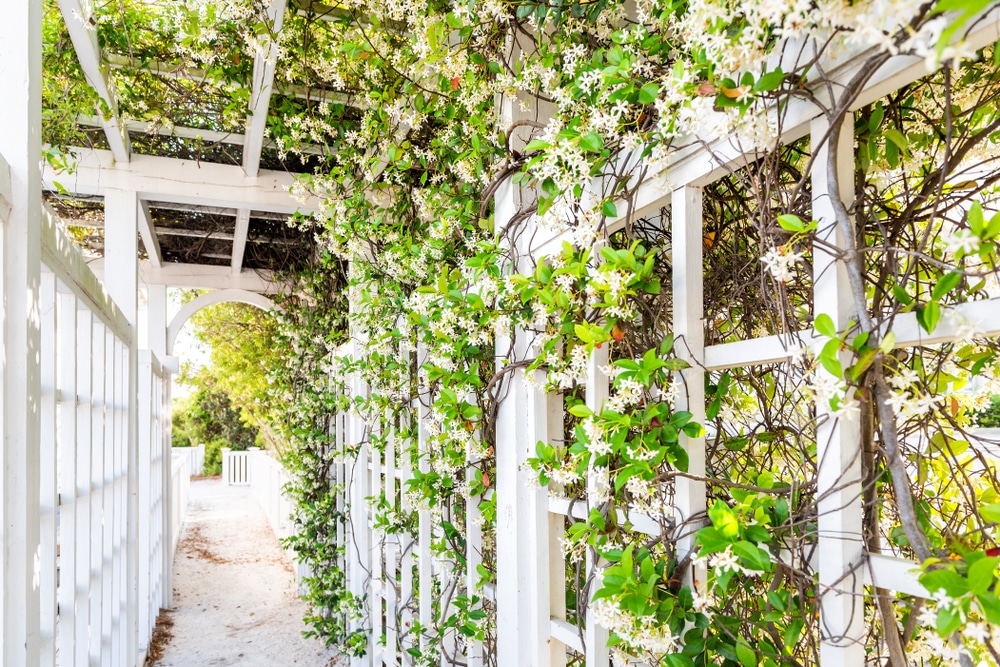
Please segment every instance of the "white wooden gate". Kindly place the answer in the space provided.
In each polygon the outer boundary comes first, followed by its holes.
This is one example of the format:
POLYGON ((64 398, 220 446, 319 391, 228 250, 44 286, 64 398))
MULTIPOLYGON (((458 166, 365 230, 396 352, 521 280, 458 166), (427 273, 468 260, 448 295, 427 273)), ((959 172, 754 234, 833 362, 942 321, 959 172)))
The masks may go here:
POLYGON ((222 478, 226 485, 231 486, 236 486, 249 485, 251 482, 249 460, 247 451, 233 451, 228 448, 222 448, 222 478))

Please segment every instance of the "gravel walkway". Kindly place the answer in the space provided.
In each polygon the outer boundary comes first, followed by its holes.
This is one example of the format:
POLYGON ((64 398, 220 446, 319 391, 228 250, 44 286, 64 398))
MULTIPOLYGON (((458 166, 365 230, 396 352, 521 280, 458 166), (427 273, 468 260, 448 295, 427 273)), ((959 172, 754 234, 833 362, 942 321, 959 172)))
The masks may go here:
POLYGON ((324 648, 320 642, 302 637, 301 633, 308 628, 301 620, 308 608, 296 595, 293 573, 264 515, 246 487, 226 487, 219 479, 192 481, 189 506, 174 564, 174 610, 164 615, 171 636, 156 664, 160 667, 202 667, 232 665, 244 667, 329 667, 342 664, 333 651, 324 648))

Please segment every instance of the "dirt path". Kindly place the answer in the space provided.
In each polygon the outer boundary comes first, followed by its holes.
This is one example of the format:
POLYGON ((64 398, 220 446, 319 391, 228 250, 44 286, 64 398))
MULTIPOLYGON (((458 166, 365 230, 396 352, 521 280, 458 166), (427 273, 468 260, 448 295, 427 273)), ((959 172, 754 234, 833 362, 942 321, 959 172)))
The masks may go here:
POLYGON ((329 667, 342 664, 333 651, 326 649, 317 640, 302 638, 301 633, 308 628, 302 621, 308 607, 296 596, 293 574, 263 514, 246 487, 226 487, 219 479, 192 481, 189 507, 174 564, 174 611, 167 614, 166 624, 172 636, 156 664, 160 667, 210 667, 232 665, 243 667, 329 667))

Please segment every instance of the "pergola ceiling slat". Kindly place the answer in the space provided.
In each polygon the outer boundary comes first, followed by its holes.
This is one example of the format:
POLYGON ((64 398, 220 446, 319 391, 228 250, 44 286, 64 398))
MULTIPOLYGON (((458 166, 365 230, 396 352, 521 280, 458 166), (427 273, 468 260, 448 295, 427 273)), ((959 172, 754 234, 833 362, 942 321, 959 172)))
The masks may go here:
POLYGON ((112 153, 116 161, 126 163, 130 161, 131 149, 127 135, 124 131, 120 121, 116 99, 101 67, 101 56, 96 34, 96 22, 93 30, 87 27, 95 20, 90 12, 85 10, 80 0, 59 0, 59 7, 71 38, 77 57, 87 81, 95 91, 106 106, 107 112, 100 115, 100 125, 104 129, 112 153))
POLYGON ((240 209, 237 214, 231 261, 231 267, 234 274, 239 274, 242 270, 246 246, 249 231, 250 209, 240 209))

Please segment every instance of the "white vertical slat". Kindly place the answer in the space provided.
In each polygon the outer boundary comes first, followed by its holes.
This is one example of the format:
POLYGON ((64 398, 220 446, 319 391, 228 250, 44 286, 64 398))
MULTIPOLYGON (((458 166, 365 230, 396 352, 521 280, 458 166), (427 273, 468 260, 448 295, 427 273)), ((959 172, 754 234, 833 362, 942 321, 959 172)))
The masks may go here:
MULTIPOLYGON (((379 449, 374 445, 374 441, 381 438, 383 434, 382 422, 378 420, 373 427, 372 444, 369 448, 370 484, 370 494, 372 501, 370 508, 366 507, 366 523, 363 529, 369 529, 372 541, 369 556, 369 569, 371 573, 369 584, 369 608, 371 616, 371 634, 374 645, 380 642, 384 631, 384 594, 383 590, 384 578, 383 559, 383 545, 387 535, 383 530, 375 528, 375 524, 378 501, 383 491, 381 453, 379 449)), ((373 654, 374 664, 381 665, 382 661, 373 654)))
MULTIPOLYGON (((394 533, 385 536, 384 568, 385 573, 383 587, 385 599, 386 637, 384 656, 384 661, 387 665, 394 666, 400 664, 398 653, 398 620, 397 558, 399 535, 394 533)), ((399 508, 396 495, 396 445, 398 434, 396 418, 393 410, 388 410, 387 415, 390 420, 385 447, 385 461, 384 490, 388 506, 397 512, 399 508)))
MULTIPOLYGON (((466 479, 468 487, 466 493, 466 563, 465 582, 466 592, 470 602, 470 609, 481 609, 481 602, 472 603, 472 599, 477 596, 481 597, 482 591, 476 587, 479 580, 478 567, 482 562, 482 516, 479 506, 482 497, 471 494, 471 486, 482 480, 476 479, 480 475, 477 466, 481 461, 472 459, 471 452, 467 452, 466 479)), ((483 644, 479 639, 467 638, 467 667, 483 667, 483 644)))
MULTIPOLYGON (((420 640, 420 647, 425 651, 428 647, 428 631, 433 621, 433 579, 431 553, 432 527, 430 510, 420 509, 418 513, 418 538, 416 555, 418 560, 417 570, 418 574, 417 584, 419 597, 419 621, 423 630, 420 640)), ((418 469, 425 474, 430 471, 430 445, 427 424, 430 417, 430 396, 422 390, 418 394, 418 469)), ((422 345, 418 349, 418 366, 424 353, 422 345)))
POLYGON ((113 574, 112 642, 113 664, 125 665, 128 633, 124 616, 127 598, 127 545, 125 540, 127 497, 126 480, 127 414, 126 391, 128 363, 127 348, 115 337, 111 337, 111 344, 116 360, 115 374, 113 379, 115 399, 114 442, 114 501, 115 507, 113 557, 113 574))
POLYGON ((77 335, 77 300, 73 294, 60 293, 57 297, 58 388, 59 394, 57 415, 58 445, 58 491, 60 498, 60 518, 58 532, 60 555, 60 577, 57 599, 59 610, 59 632, 56 645, 63 664, 84 664, 76 663, 79 615, 86 602, 78 605, 78 564, 81 554, 89 545, 77 531, 80 501, 78 491, 79 470, 77 432, 77 372, 78 358, 77 335))
MULTIPOLYGON (((565 560, 562 556, 561 541, 565 534, 565 516, 548 512, 546 508, 547 533, 545 537, 549 547, 546 556, 548 563, 548 613, 549 619, 566 620, 566 567, 565 560)), ((547 432, 545 440, 550 443, 564 440, 565 407, 562 394, 546 395, 546 405, 548 412, 546 424, 547 432)), ((547 662, 541 663, 549 667, 565 667, 567 660, 566 645, 554 638, 549 638, 547 662)), ((546 620, 545 634, 550 632, 548 619, 546 620)), ((543 497, 547 502, 548 490, 543 497)))
POLYGON ((76 648, 71 662, 75 665, 88 665, 91 645, 91 609, 93 536, 94 516, 96 511, 93 490, 92 455, 93 447, 92 412, 93 396, 93 314, 77 302, 76 351, 77 366, 76 377, 76 389, 78 403, 76 411, 77 427, 76 462, 76 524, 75 528, 78 544, 76 559, 75 586, 76 648))
MULTIPOLYGON (((586 406, 596 413, 600 413, 609 395, 609 379, 600 368, 608 364, 608 346, 594 349, 588 362, 588 371, 586 391, 586 406)), ((593 619, 590 613, 588 601, 584 638, 585 658, 587 667, 604 667, 609 664, 608 631, 593 619)), ((587 549, 586 572, 590 583, 589 600, 593 602, 593 597, 601 585, 602 569, 591 549, 587 549)), ((588 498, 588 510, 596 508, 591 504, 591 495, 598 487, 598 475, 592 460, 588 470, 587 482, 588 498)))
MULTIPOLYGON (((865 658, 864 589, 863 574, 858 566, 863 556, 862 513, 862 491, 860 457, 860 423, 856 416, 824 420, 817 427, 817 475, 820 629, 821 633, 820 657, 823 664, 862 664, 865 658)), ((855 313, 850 294, 846 268, 824 244, 814 246, 814 317, 824 312, 831 317, 838 331, 846 328, 855 313)), ((825 119, 817 119, 811 126, 814 158, 812 172, 813 216, 819 223, 818 237, 835 248, 844 248, 844 241, 836 227, 836 218, 830 201, 828 151, 827 143, 816 145, 830 127, 825 119)), ((853 188, 853 115, 845 118, 837 150, 837 168, 841 192, 833 194, 849 205, 853 188)))
MULTIPOLYGON (((412 656, 406 651, 413 646, 412 635, 413 619, 412 606, 414 590, 413 572, 415 563, 414 554, 414 536, 408 534, 400 537, 405 541, 400 556, 400 599, 405 606, 400 615, 400 632, 405 635, 400 643, 402 666, 411 667, 413 662, 412 656)), ((408 483, 412 477, 412 459, 410 443, 406 441, 402 456, 400 487, 400 501, 406 492, 408 483)), ((415 399, 411 399, 400 427, 411 433, 417 403, 415 399)))
MULTIPOLYGON (((673 317, 675 341, 675 352, 679 358, 690 363, 691 367, 679 372, 683 385, 676 402, 676 410, 688 410, 696 423, 705 424, 704 361, 703 286, 703 196, 702 189, 688 186, 673 191, 671 209, 673 284, 673 317)), ((703 522, 706 510, 706 488, 704 482, 679 476, 676 480, 676 505, 680 521, 686 522, 678 547, 678 558, 683 558, 693 549, 694 535, 703 522)), ((681 432, 680 443, 688 455, 688 473, 704 477, 706 470, 704 437, 693 438, 681 432)), ((704 581, 705 577, 690 567, 684 583, 691 585, 693 580, 704 581)))
MULTIPOLYGON (((522 439, 525 435, 526 409, 525 389, 520 373, 508 373, 500 392, 506 398, 498 405, 496 431, 496 555, 497 571, 496 592, 497 614, 497 662, 502 665, 530 665, 529 647, 522 639, 522 630, 528 624, 523 614, 532 593, 523 588, 522 552, 526 549, 522 543, 527 538, 520 532, 524 529, 519 520, 519 501, 522 495, 519 455, 522 449, 522 439)), ((515 355, 522 359, 526 351, 522 332, 515 332, 515 355)), ((496 348, 499 354, 505 354, 510 347, 510 340, 498 337, 496 348)), ((501 199, 498 194, 497 207, 501 211, 501 199)), ((497 220, 502 219, 498 211, 497 220)))
POLYGON ((102 569, 101 649, 102 665, 114 667, 112 630, 114 609, 114 571, 113 566, 115 538, 115 430, 116 410, 114 386, 117 361, 113 346, 114 336, 109 328, 105 328, 99 344, 103 344, 105 364, 99 374, 104 379, 103 446, 102 491, 103 522, 102 569))
POLYGON ((40 275, 39 305, 41 314, 40 327, 41 420, 40 427, 40 549, 39 553, 40 631, 40 664, 54 666, 56 662, 57 602, 57 586, 58 568, 57 553, 58 473, 56 440, 57 344, 56 279, 53 273, 45 271, 40 275))
POLYGON ((92 378, 91 425, 91 524, 90 528, 91 542, 91 572, 89 592, 91 602, 90 615, 91 630, 90 647, 90 667, 100 667, 106 663, 102 660, 104 592, 104 579, 105 485, 104 463, 105 455, 105 362, 105 325, 95 317, 91 317, 91 344, 92 363, 87 371, 92 378))
MULTIPOLYGON (((530 664, 547 666, 553 654, 558 654, 559 648, 550 641, 552 602, 548 593, 550 589, 550 524, 548 506, 548 490, 537 485, 527 467, 526 461, 536 454, 536 445, 539 441, 548 442, 562 438, 563 417, 561 395, 548 394, 544 389, 546 379, 544 370, 535 371, 535 381, 530 388, 526 388, 526 407, 525 434, 520 437, 519 472, 522 499, 519 505, 519 515, 523 528, 522 534, 526 537, 521 546, 524 572, 521 576, 525 590, 534 591, 535 603, 527 605, 522 614, 525 626, 525 636, 530 664)), ((559 580, 565 580, 565 571, 560 571, 559 580)))
POLYGON ((2 387, 0 418, 4 446, 0 449, 0 495, 2 499, 0 588, 3 592, 3 603, 0 607, 0 649, 3 665, 36 665, 40 659, 40 602, 34 562, 40 545, 38 508, 40 467, 39 436, 40 367, 37 354, 40 341, 38 299, 41 245, 40 241, 41 181, 39 167, 41 156, 41 30, 42 2, 9 2, 4 4, 3 19, 0 23, 0 87, 8 96, 0 111, 0 152, 9 167, 9 213, 0 225, 0 292, 3 296, 3 315, 0 333, 0 383, 2 387))
POLYGON ((155 394, 152 361, 148 350, 141 350, 139 361, 139 395, 148 399, 140 402, 138 430, 140 437, 136 464, 138 471, 138 507, 147 510, 139 524, 138 543, 139 568, 138 575, 138 598, 140 602, 138 613, 138 625, 140 633, 139 649, 143 650, 148 645, 144 637, 151 626, 149 601, 152 597, 154 571, 151 554, 154 539, 153 530, 154 487, 153 470, 154 431, 153 427, 155 394))
POLYGON ((163 577, 161 607, 170 609, 173 605, 173 535, 171 513, 173 494, 171 480, 172 471, 171 450, 171 422, 172 418, 171 403, 171 383, 168 373, 162 387, 162 402, 160 407, 162 435, 162 468, 161 472, 163 483, 162 518, 163 522, 162 553, 161 557, 163 577))

